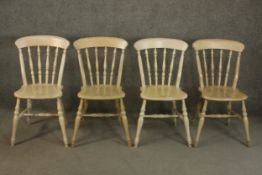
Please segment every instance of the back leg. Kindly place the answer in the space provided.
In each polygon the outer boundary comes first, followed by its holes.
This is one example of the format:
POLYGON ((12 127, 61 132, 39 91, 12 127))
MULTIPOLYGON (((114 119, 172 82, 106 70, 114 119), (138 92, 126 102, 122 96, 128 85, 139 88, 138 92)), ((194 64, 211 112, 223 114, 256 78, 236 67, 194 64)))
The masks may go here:
POLYGON ((83 105, 83 111, 82 112, 83 114, 86 113, 88 107, 88 103, 87 100, 84 100, 83 105))
POLYGON ((120 101, 118 100, 116 100, 115 103, 116 108, 118 116, 118 120, 121 126, 122 126, 122 122, 121 113, 120 101))
MULTIPOLYGON (((31 99, 27 99, 27 112, 29 115, 32 111, 32 100, 31 99)), ((26 118, 27 123, 30 124, 31 124, 31 118, 32 117, 28 116, 26 118)))
MULTIPOLYGON (((172 114, 175 115, 177 111, 176 101, 172 101, 172 114)), ((174 117, 173 120, 175 128, 177 125, 177 117, 174 117)))
MULTIPOLYGON (((228 102, 227 107, 227 113, 230 114, 232 113, 232 103, 230 102, 228 102)), ((230 116, 228 119, 227 117, 227 125, 230 126, 231 120, 230 116)))

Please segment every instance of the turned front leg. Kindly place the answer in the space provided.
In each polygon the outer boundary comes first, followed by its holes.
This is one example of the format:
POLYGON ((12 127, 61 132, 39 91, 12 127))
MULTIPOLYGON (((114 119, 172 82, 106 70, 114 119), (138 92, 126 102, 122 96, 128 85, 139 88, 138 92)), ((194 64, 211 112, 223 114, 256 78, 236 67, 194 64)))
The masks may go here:
POLYGON ((15 144, 16 137, 16 133, 19 117, 20 104, 20 100, 18 97, 17 99, 15 109, 13 118, 12 129, 11 142, 11 146, 14 146, 15 144))
POLYGON ((243 114, 242 118, 245 132, 246 140, 246 145, 249 147, 251 145, 251 141, 249 127, 249 122, 248 118, 247 113, 245 102, 246 101, 242 101, 242 114, 243 114))
POLYGON ((128 124, 128 120, 127 118, 124 104, 123 99, 120 99, 121 116, 121 119, 125 134, 125 136, 128 146, 131 147, 131 141, 129 131, 128 124))
POLYGON ((65 147, 68 147, 68 140, 66 130, 66 126, 64 114, 64 110, 62 102, 60 98, 58 99, 57 100, 57 107, 58 113, 59 123, 61 128, 63 139, 63 140, 65 147))
POLYGON ((201 114, 200 114, 198 126, 196 135, 195 142, 194 146, 196 147, 198 145, 200 137, 201 132, 204 124, 206 111, 207 107, 207 102, 208 104, 207 100, 204 100, 204 104, 203 105, 201 114))
POLYGON ((146 99, 145 101, 144 99, 141 107, 140 113, 137 124, 137 130, 135 140, 135 145, 133 146, 137 147, 140 139, 141 130, 143 125, 145 112, 146 103, 146 99))
POLYGON ((182 103, 183 119, 186 132, 187 141, 188 145, 188 147, 191 147, 192 143, 190 131, 190 126, 188 116, 186 105, 185 100, 183 100, 182 103))
POLYGON ((82 99, 81 98, 77 113, 75 120, 74 129, 72 138, 71 142, 71 146, 74 146, 75 145, 77 133, 79 128, 82 116, 82 113, 84 105, 84 100, 82 99))

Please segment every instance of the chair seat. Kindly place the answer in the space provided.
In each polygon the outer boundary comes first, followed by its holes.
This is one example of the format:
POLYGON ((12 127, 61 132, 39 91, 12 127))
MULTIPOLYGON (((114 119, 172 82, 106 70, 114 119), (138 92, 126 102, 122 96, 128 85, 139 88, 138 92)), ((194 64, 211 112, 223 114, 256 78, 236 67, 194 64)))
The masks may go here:
POLYGON ((245 100, 248 98, 247 95, 242 92, 238 89, 235 89, 231 87, 224 87, 214 86, 210 86, 202 89, 200 89, 203 98, 208 100, 219 101, 240 101, 245 100))
POLYGON ((114 85, 94 85, 92 86, 83 86, 78 94, 78 96, 79 98, 95 100, 107 100, 116 99, 120 99, 125 97, 125 93, 123 91, 121 87, 118 87, 114 85))
POLYGON ((163 85, 165 86, 149 86, 142 88, 141 89, 141 96, 143 99, 152 100, 167 101, 178 100, 182 100, 187 98, 187 94, 179 88, 178 88, 174 86, 169 86, 163 85))
POLYGON ((36 85, 31 85, 23 86, 18 90, 14 93, 15 97, 19 98, 34 99, 47 99, 58 98, 62 96, 62 88, 56 85, 44 84, 34 84, 36 85))

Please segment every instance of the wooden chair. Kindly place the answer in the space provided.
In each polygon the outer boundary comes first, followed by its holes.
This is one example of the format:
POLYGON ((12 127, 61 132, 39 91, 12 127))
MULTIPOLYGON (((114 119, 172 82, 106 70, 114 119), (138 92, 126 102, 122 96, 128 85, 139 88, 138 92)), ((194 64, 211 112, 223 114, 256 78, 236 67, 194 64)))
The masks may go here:
POLYGON ((199 90, 200 90, 203 101, 202 109, 199 113, 199 120, 195 143, 194 145, 197 146, 199 142, 200 135, 204 124, 205 118, 218 118, 227 119, 230 123, 230 119, 236 117, 242 119, 244 126, 246 138, 246 143, 249 147, 250 141, 249 126, 245 102, 247 95, 242 92, 237 88, 238 78, 239 78, 240 60, 241 54, 245 46, 241 43, 236 41, 220 39, 201 39, 203 40, 198 40, 193 43, 193 46, 195 50, 199 77, 200 86, 199 90), (223 102, 227 103, 227 114, 206 114, 207 106, 209 101, 223 102), (238 114, 232 110, 232 102, 242 102, 242 116, 238 114))
POLYGON ((190 132, 188 115, 186 107, 185 99, 187 98, 187 94, 181 90, 180 85, 181 78, 183 67, 184 53, 188 46, 184 41, 179 40, 175 39, 159 38, 149 38, 147 39, 142 39, 136 42, 134 46, 137 50, 139 67, 142 85, 141 90, 141 97, 143 101, 137 125, 137 130, 135 140, 135 147, 137 147, 139 142, 142 126, 145 118, 173 118, 175 123, 177 117, 181 119, 184 123, 185 128, 186 132, 187 142, 188 146, 191 147, 191 139, 190 132), (171 110, 174 112, 170 115, 165 114, 161 114, 145 115, 146 105, 147 101, 168 101, 172 102, 173 109, 171 110), (182 114, 177 111, 176 107, 176 101, 182 101, 182 114), (176 80, 174 83, 173 78, 176 73, 176 80))
POLYGON ((66 54, 66 50, 69 45, 69 41, 63 38, 55 36, 41 35, 37 35, 33 36, 28 36, 17 39, 15 43, 19 51, 19 56, 21 71, 23 86, 13 94, 17 98, 16 103, 13 120, 13 124, 11 140, 11 146, 14 146, 15 144, 17 125, 20 118, 26 116, 29 123, 30 117, 37 116, 43 116, 47 117, 52 116, 58 116, 59 122, 62 132, 64 144, 67 148, 68 144, 64 115, 63 106, 61 99, 62 95, 62 85, 61 85, 65 61, 66 54), (48 99, 57 99, 57 107, 58 113, 32 113, 32 100, 45 100, 48 99), (20 103, 21 99, 25 99, 27 102, 27 108, 20 112, 20 103))
POLYGON ((118 116, 120 123, 123 127, 125 132, 125 135, 128 146, 131 146, 131 142, 129 134, 128 123, 125 110, 123 99, 126 96, 122 89, 121 84, 123 65, 125 49, 128 44, 124 39, 112 37, 89 37, 87 38, 82 38, 74 42, 74 45, 77 50, 82 82, 82 86, 78 96, 80 99, 80 103, 78 109, 73 133, 72 142, 72 146, 75 146, 76 137, 80 123, 82 117, 113 117, 118 116), (86 102, 92 100, 114 100, 116 104, 117 113, 86 113, 87 109, 88 102, 86 102))

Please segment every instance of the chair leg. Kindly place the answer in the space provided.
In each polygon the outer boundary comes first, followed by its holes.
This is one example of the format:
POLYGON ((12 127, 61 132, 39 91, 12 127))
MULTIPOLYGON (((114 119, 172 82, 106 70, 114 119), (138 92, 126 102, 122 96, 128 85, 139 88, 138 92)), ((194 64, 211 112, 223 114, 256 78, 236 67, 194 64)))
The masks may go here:
POLYGON ((64 114, 64 110, 62 102, 60 98, 58 98, 57 101, 57 106, 58 114, 59 122, 61 129, 64 143, 65 147, 68 147, 68 140, 66 131, 66 127, 64 114))
POLYGON ((124 104, 123 99, 120 99, 120 105, 121 115, 121 119, 125 134, 126 140, 128 147, 131 147, 132 146, 129 132, 128 124, 128 120, 127 118, 124 104))
POLYGON ((250 134, 249 127, 249 123, 247 113, 245 102, 246 101, 242 101, 242 112, 243 116, 242 118, 245 131, 246 139, 246 145, 249 147, 251 144, 250 134))
POLYGON ((83 108, 82 113, 85 113, 86 112, 88 107, 88 103, 87 100, 84 100, 83 103, 83 108))
MULTIPOLYGON (((32 108, 32 100, 31 99, 27 99, 27 113, 29 113, 30 115, 32 108)), ((26 118, 27 125, 28 123, 30 126, 31 122, 31 118, 32 117, 28 116, 26 118)))
POLYGON ((75 145, 76 137, 80 124, 80 122, 82 117, 82 113, 84 104, 84 100, 82 99, 80 99, 80 103, 78 108, 77 115, 75 121, 73 134, 71 142, 71 146, 74 146, 75 145))
POLYGON ((190 126, 188 116, 186 105, 185 100, 183 100, 182 103, 183 119, 186 132, 187 140, 188 147, 191 147, 192 146, 192 142, 190 132, 190 126))
POLYGON ((116 100, 115 104, 117 112, 118 115, 119 113, 118 118, 118 120, 121 126, 122 126, 122 122, 121 113, 120 101, 118 100, 116 100))
MULTIPOLYGON (((232 113, 232 103, 230 102, 228 102, 227 109, 227 113, 230 114, 232 113)), ((227 125, 230 126, 231 120, 231 118, 227 118, 227 125)))
POLYGON ((15 145, 16 135, 17 126, 19 118, 20 103, 20 99, 18 97, 17 99, 15 109, 13 119, 12 129, 11 142, 11 146, 14 146, 15 145))
POLYGON ((137 125, 137 130, 135 140, 135 145, 133 146, 137 147, 140 139, 141 130, 143 125, 145 112, 146 104, 146 100, 143 100, 143 101, 140 112, 137 125))
POLYGON ((202 100, 199 100, 199 101, 196 106, 196 110, 194 116, 193 121, 197 121, 197 118, 198 120, 200 116, 199 115, 201 112, 201 108, 202 100))
POLYGON ((207 102, 208 104, 207 100, 204 100, 204 105, 203 103, 202 111, 199 117, 199 121, 198 125, 197 132, 194 145, 196 147, 198 145, 200 137, 201 132, 204 124, 206 111, 207 107, 207 102))
MULTIPOLYGON (((177 101, 173 101, 172 104, 173 104, 172 109, 172 114, 174 115, 175 114, 177 109, 176 102, 177 101)), ((175 128, 177 125, 177 117, 174 117, 173 120, 175 128)))

